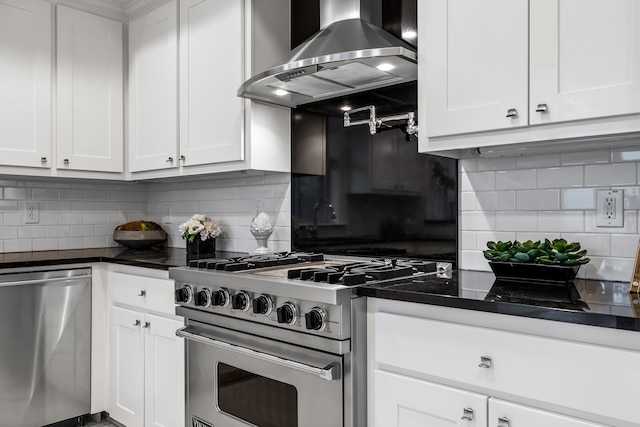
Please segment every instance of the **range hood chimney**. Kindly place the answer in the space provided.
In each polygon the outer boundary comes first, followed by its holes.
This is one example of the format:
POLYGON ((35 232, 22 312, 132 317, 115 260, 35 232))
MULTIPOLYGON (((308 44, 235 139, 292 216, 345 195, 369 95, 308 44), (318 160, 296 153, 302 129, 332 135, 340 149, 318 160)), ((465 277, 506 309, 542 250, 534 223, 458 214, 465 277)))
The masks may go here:
POLYGON ((377 88, 413 81, 417 79, 417 55, 412 46, 381 28, 381 0, 320 0, 320 20, 321 30, 293 50, 268 70, 249 79, 238 89, 238 96, 287 107, 293 107, 377 88))

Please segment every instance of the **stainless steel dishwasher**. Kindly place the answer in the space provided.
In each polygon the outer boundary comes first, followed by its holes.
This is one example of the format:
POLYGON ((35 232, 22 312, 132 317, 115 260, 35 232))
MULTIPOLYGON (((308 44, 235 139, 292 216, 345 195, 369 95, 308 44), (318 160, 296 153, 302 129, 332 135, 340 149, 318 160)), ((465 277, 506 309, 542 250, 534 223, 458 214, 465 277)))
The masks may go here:
POLYGON ((70 269, 0 274, 0 427, 38 427, 87 414, 90 410, 91 288, 91 268, 74 268, 70 269))

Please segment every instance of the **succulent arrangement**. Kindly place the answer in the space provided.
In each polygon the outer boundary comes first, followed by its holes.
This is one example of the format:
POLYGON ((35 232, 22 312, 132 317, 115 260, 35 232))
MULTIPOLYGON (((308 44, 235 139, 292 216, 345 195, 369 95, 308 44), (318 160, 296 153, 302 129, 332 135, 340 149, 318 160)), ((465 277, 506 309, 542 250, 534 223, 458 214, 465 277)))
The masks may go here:
POLYGON ((483 252, 485 258, 491 261, 498 261, 516 263, 533 263, 549 265, 553 265, 574 266, 588 263, 590 259, 586 257, 587 251, 581 249, 580 243, 574 242, 569 243, 564 239, 556 239, 552 241, 546 239, 543 241, 538 241, 534 242, 530 240, 525 242, 511 241, 504 242, 500 241, 496 242, 491 241, 487 242, 488 249, 483 252))

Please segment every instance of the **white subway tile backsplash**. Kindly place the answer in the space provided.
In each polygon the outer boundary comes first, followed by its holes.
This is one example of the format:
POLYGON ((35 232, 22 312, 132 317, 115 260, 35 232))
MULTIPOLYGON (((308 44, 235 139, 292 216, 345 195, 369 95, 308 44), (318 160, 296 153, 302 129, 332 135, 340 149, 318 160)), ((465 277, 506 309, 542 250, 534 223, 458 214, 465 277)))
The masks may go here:
POLYGON ((611 151, 611 162, 635 162, 640 161, 640 150, 636 147, 631 148, 627 148, 613 149, 611 151))
POLYGON ((509 170, 496 172, 496 189, 499 190, 535 189, 537 184, 537 169, 524 169, 522 170, 509 170))
POLYGON ((460 204, 459 208, 463 211, 473 211, 477 210, 477 200, 476 193, 472 192, 462 192, 460 195, 460 204))
POLYGON ((495 158, 491 159, 483 158, 479 158, 477 161, 477 171, 492 171, 501 170, 516 169, 516 158, 495 158))
POLYGON ((57 238, 40 238, 36 239, 33 239, 33 251, 50 251, 59 249, 59 243, 57 238))
POLYGON ((571 233, 562 233, 560 236, 569 242, 579 242, 581 246, 581 249, 586 249, 588 252, 588 256, 611 256, 611 235, 607 234, 587 234, 583 233, 579 234, 571 233))
POLYGON ((534 242, 541 241, 541 242, 547 239, 552 240, 560 238, 560 233, 544 232, 543 233, 539 232, 518 232, 516 239, 521 242, 525 242, 530 240, 534 242))
POLYGON ((13 240, 9 239, 10 240, 4 240, 4 244, 3 246, 5 252, 29 252, 33 250, 32 241, 31 239, 17 239, 13 240))
POLYGON ((630 257, 635 258, 637 253, 638 247, 639 246, 640 236, 636 234, 631 234, 627 235, 623 234, 611 234, 611 248, 610 255, 614 257, 630 257))
POLYGON ((477 159, 473 158, 475 159, 463 159, 459 160, 459 168, 461 173, 469 172, 473 172, 477 171, 477 159))
POLYGON ((4 226, 0 227, 0 239, 6 240, 7 239, 16 239, 18 235, 18 231, 16 227, 7 227, 4 226))
POLYGON ((595 189, 575 188, 577 189, 561 189, 561 209, 568 210, 596 210, 596 196, 595 189))
POLYGON ((583 186, 584 180, 584 168, 581 166, 567 166, 569 167, 547 168, 538 169, 538 177, 537 188, 562 188, 579 187, 583 186))
POLYGON ((523 156, 516 158, 517 169, 526 169, 546 167, 555 167, 560 166, 560 154, 551 154, 549 155, 523 156))
POLYGON ((558 189, 549 189, 547 190, 520 190, 516 192, 516 210, 523 211, 556 210, 560 208, 560 193, 558 189))
POLYGON ((499 241, 504 241, 504 242, 516 240, 516 232, 509 232, 487 231, 477 231, 477 245, 476 249, 481 250, 481 251, 487 249, 486 243, 490 241, 496 242, 499 241))
POLYGON ((18 200, 31 199, 32 190, 30 188, 8 187, 4 187, 3 198, 5 199, 14 200, 18 200))
POLYGON ((0 212, 13 212, 17 211, 18 206, 18 202, 14 200, 0 200, 0 212))
POLYGON ((584 212, 580 211, 542 211, 538 213, 538 231, 545 232, 581 232, 585 231, 585 225, 584 212))
POLYGON ((477 232, 473 231, 461 231, 460 234, 459 249, 464 250, 476 250, 477 248, 476 242, 477 232))
POLYGON ((459 252, 460 260, 460 264, 464 266, 465 269, 483 271, 491 271, 488 261, 484 257, 482 251, 475 251, 463 250, 459 252))
POLYGON ((465 173, 461 174, 460 190, 464 191, 486 191, 495 190, 496 183, 496 179, 495 172, 490 171, 488 172, 477 172, 465 173))
POLYGON ((462 211, 461 216, 462 230, 494 230, 496 227, 496 213, 494 212, 462 211))
POLYGON ((45 238, 45 226, 19 226, 18 229, 18 238, 22 239, 45 238))
POLYGON ((516 204, 516 193, 513 191, 492 191, 488 192, 480 192, 476 193, 478 210, 515 210, 516 204))
POLYGON ((607 150, 601 150, 597 151, 572 151, 560 154, 561 166, 593 164, 606 163, 610 163, 610 152, 607 150))
POLYGON ((636 164, 630 163, 615 163, 617 164, 599 165, 591 165, 585 166, 585 186, 600 186, 627 185, 632 185, 636 184, 637 168, 636 164))
POLYGON ((629 210, 636 210, 640 209, 640 187, 617 187, 623 190, 624 194, 624 209, 629 210))
POLYGON ((537 231, 537 212, 502 211, 500 211, 496 213, 496 225, 495 229, 499 231, 537 231))

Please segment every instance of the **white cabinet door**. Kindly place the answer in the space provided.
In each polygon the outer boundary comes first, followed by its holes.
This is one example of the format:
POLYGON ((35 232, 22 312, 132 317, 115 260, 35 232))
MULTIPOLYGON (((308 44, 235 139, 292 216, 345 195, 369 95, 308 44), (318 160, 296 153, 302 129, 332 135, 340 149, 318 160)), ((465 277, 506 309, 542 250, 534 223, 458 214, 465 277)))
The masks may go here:
POLYGON ((174 0, 129 23, 129 29, 129 157, 129 170, 133 172, 177 167, 179 162, 177 155, 178 140, 177 117, 177 4, 174 0))
POLYGON ((180 155, 184 166, 242 160, 244 156, 243 125, 243 99, 236 96, 237 90, 242 83, 244 46, 243 2, 238 0, 182 0, 180 4, 180 155))
POLYGON ((600 0, 537 0, 531 2, 530 11, 531 32, 530 43, 531 54, 530 97, 530 124, 538 124, 634 113, 640 112, 640 25, 640 6, 637 1, 629 0, 604 1, 600 0), (536 112, 543 109, 542 104, 546 104, 546 111, 536 112))
POLYGON ((528 125, 528 2, 524 0, 428 0, 418 4, 421 31, 426 35, 420 37, 419 52, 419 89, 421 133, 429 137, 523 126, 528 125))
POLYGON ((374 396, 373 400, 375 419, 373 426, 380 427, 449 427, 453 426, 468 427, 482 427, 487 426, 487 396, 469 392, 383 371, 375 371, 374 396))
POLYGON ((51 147, 51 16, 50 3, 42 0, 0 0, 0 164, 13 166, 50 167, 51 147))
POLYGON ((600 424, 596 424, 570 417, 516 404, 498 399, 489 398, 489 425, 503 427, 605 427, 600 424))
POLYGON ((116 21, 81 11, 58 5, 57 10, 57 168, 62 169, 114 172, 123 172, 123 70, 122 24, 116 21))
POLYGON ((109 335, 110 339, 109 346, 109 379, 110 387, 108 411, 112 418, 129 427, 143 427, 144 417, 144 334, 143 329, 144 315, 134 311, 111 306, 109 310, 109 335))
POLYGON ((184 409, 185 405, 185 353, 183 339, 176 336, 175 331, 183 326, 183 322, 146 314, 145 319, 145 421, 145 427, 162 427, 183 425, 185 417, 184 409))

